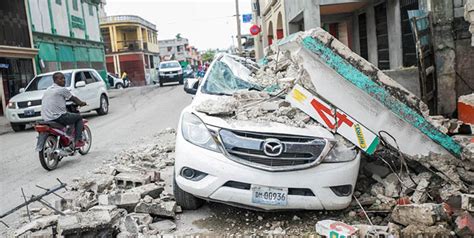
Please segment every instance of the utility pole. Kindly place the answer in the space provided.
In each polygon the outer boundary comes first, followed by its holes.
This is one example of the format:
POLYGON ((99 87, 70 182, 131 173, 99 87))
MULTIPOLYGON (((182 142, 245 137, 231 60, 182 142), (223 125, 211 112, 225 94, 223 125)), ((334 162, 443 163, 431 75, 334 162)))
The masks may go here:
POLYGON ((240 0, 235 0, 236 8, 236 12, 237 30, 237 41, 238 53, 240 56, 242 52, 241 35, 241 27, 239 11, 239 6, 238 1, 240 0))

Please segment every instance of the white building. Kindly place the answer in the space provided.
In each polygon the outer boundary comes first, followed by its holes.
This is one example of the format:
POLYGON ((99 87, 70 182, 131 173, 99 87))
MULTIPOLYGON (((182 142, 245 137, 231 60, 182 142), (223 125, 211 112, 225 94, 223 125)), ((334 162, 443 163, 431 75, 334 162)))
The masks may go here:
POLYGON ((174 38, 176 39, 159 40, 160 52, 161 61, 162 60, 172 60, 185 61, 191 57, 188 53, 187 49, 189 45, 189 40, 185 38, 174 38))

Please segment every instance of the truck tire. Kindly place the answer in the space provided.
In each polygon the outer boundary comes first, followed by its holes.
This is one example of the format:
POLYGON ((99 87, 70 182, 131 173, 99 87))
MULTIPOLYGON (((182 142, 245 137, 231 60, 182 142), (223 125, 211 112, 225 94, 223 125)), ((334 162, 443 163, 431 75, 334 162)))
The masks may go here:
POLYGON ((176 182, 175 177, 174 175, 173 177, 173 191, 177 205, 181 206, 184 210, 195 210, 199 208, 204 204, 204 200, 198 198, 189 193, 186 192, 179 188, 176 182))
POLYGON ((12 129, 16 132, 24 131, 26 126, 25 124, 17 124, 11 123, 11 125, 12 129))

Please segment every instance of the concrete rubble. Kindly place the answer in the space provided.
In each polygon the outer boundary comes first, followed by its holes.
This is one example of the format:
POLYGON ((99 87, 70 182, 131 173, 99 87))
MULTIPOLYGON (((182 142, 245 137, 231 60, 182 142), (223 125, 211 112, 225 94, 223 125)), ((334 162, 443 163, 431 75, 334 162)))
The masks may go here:
POLYGON ((174 151, 175 129, 167 129, 155 135, 152 140, 133 148, 122 151, 112 160, 104 161, 104 165, 83 177, 73 179, 74 183, 66 193, 62 195, 63 199, 58 199, 54 204, 55 208, 65 213, 65 216, 55 215, 53 211, 45 208, 39 209, 30 209, 33 220, 16 230, 15 236, 36 237, 52 237, 53 231, 63 237, 134 237, 166 234, 176 229, 176 225, 170 219, 176 218, 177 206, 172 195, 164 193, 165 184, 160 177, 160 170, 174 164, 174 151))

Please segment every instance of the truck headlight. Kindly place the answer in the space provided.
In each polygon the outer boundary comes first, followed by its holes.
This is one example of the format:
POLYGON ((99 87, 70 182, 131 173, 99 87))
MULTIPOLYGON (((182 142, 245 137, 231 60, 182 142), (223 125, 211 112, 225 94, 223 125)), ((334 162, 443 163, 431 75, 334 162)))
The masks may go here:
POLYGON ((329 163, 348 162, 354 160, 357 156, 358 151, 355 148, 355 146, 349 147, 347 146, 343 143, 339 141, 334 144, 332 148, 322 161, 322 163, 329 163))
POLYGON ((12 102, 9 102, 7 106, 9 109, 16 109, 16 103, 12 102))
POLYGON ((220 152, 218 146, 216 142, 205 125, 196 115, 189 113, 184 113, 182 120, 181 128, 184 139, 193 144, 199 146, 203 148, 217 152, 220 152))

